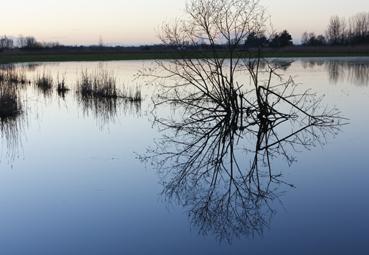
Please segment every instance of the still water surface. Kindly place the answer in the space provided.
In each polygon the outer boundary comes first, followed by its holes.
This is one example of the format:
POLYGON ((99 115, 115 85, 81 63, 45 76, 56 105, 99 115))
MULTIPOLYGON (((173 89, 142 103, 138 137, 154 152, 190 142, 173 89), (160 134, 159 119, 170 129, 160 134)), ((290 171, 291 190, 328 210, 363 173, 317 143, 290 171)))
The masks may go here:
POLYGON ((321 95, 325 95, 324 104, 337 107, 349 123, 308 148, 299 148, 288 153, 296 160, 290 167, 282 156, 273 159, 273 171, 282 174, 281 183, 277 185, 274 199, 244 210, 253 223, 248 225, 231 218, 224 210, 214 210, 210 221, 194 215, 203 205, 186 190, 179 200, 166 196, 165 184, 168 177, 149 162, 144 162, 140 159, 163 135, 164 130, 153 124, 151 97, 155 94, 155 88, 144 84, 135 78, 138 70, 150 65, 149 61, 58 63, 42 63, 35 65, 16 65, 17 69, 26 71, 28 78, 33 79, 37 73, 47 72, 55 76, 65 76, 67 85, 72 89, 62 98, 55 92, 47 95, 28 85, 20 91, 26 112, 17 120, 16 127, 1 130, 0 143, 0 254, 369 254, 369 128, 369 58, 333 58, 329 59, 285 59, 292 62, 284 72, 294 78, 305 89, 311 89, 321 95), (118 83, 127 86, 141 86, 144 100, 140 105, 120 104, 111 112, 106 113, 84 108, 76 98, 74 88, 82 70, 108 70, 116 75, 118 83))

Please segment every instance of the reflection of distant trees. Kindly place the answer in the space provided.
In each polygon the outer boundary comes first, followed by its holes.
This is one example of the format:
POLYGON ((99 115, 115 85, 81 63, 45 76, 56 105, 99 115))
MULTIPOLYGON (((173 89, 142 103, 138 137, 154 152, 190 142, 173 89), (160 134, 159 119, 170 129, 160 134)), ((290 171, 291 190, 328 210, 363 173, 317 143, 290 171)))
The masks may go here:
POLYGON ((360 85, 368 85, 369 83, 369 64, 367 63, 358 63, 351 65, 347 65, 348 75, 348 79, 352 81, 354 81, 355 84, 360 85))
POLYGON ((365 61, 357 60, 352 61, 330 60, 311 60, 303 62, 303 68, 312 68, 315 66, 324 66, 328 72, 329 76, 329 80, 333 83, 337 83, 340 81, 347 81, 356 85, 361 86, 367 86, 369 83, 369 62, 365 61))
POLYGON ((290 68, 292 64, 295 61, 287 60, 280 59, 276 59, 270 62, 276 67, 274 68, 285 71, 289 68, 290 68))
POLYGON ((342 66, 338 64, 339 63, 333 61, 329 61, 326 65, 327 71, 328 69, 329 79, 330 81, 336 83, 338 82, 341 74, 340 70, 342 66))
POLYGON ((20 68, 27 70, 25 71, 29 71, 33 72, 34 71, 41 66, 41 64, 35 63, 22 63, 24 64, 20 64, 20 68))
POLYGON ((0 64, 0 70, 3 71, 8 71, 13 70, 15 69, 15 65, 13 64, 0 64))

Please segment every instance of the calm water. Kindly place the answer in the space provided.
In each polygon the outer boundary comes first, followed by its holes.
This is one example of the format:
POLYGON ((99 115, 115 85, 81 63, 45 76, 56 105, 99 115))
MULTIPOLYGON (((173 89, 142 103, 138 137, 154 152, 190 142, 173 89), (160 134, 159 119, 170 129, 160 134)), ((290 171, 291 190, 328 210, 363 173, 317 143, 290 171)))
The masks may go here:
MULTIPOLYGON (((293 77, 305 89, 309 88, 321 95, 325 95, 324 104, 337 107, 343 116, 350 120, 334 134, 322 135, 314 145, 288 152, 296 161, 289 167, 284 157, 274 157, 272 170, 282 174, 281 182, 274 185, 275 195, 273 199, 254 203, 242 211, 249 220, 246 224, 233 215, 232 210, 241 206, 235 204, 227 207, 231 211, 225 211, 223 205, 213 200, 203 201, 202 192, 208 192, 206 182, 200 182, 189 190, 184 188, 176 193, 180 199, 169 196, 166 184, 173 178, 169 173, 158 170, 154 162, 144 162, 140 159, 168 132, 153 124, 151 97, 155 94, 155 87, 142 85, 142 81, 135 79, 137 72, 151 63, 136 61, 94 63, 42 63, 35 65, 16 65, 17 70, 25 70, 30 80, 38 73, 47 72, 55 76, 65 76, 67 83, 72 89, 62 99, 54 90, 52 94, 44 94, 32 86, 26 86, 21 91, 25 112, 13 126, 0 129, 0 254, 7 254, 365 254, 369 254, 369 128, 369 58, 328 59, 288 59, 293 63, 284 71, 293 77), (106 112, 83 106, 77 99, 74 87, 82 70, 100 70, 108 70, 116 75, 119 84, 142 87, 144 101, 138 105, 120 103, 106 112), (201 217, 206 202, 215 207, 207 217, 201 217)), ((166 109, 161 113, 169 114, 172 109, 166 109)))

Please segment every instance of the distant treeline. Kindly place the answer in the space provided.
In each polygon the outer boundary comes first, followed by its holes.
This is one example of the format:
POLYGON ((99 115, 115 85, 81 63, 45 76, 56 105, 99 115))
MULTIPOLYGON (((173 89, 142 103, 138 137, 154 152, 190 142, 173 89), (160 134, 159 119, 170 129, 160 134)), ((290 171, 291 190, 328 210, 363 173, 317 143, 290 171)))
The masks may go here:
POLYGON ((346 46, 365 45, 369 45, 369 12, 367 13, 360 13, 348 18, 336 16, 331 17, 328 27, 326 31, 325 35, 316 35, 313 33, 309 33, 305 32, 302 37, 302 45, 309 46, 325 46, 323 45, 341 46, 348 45, 346 46))
MULTIPOLYGON (((156 45, 150 45, 126 47, 122 46, 106 46, 102 44, 87 46, 66 46, 61 44, 57 42, 51 42, 46 43, 37 41, 35 37, 30 36, 24 37, 19 37, 15 39, 6 36, 2 36, 0 39, 0 51, 16 49, 25 50, 55 49, 100 49, 128 49, 153 50, 161 50, 171 48, 176 48, 176 45, 166 46, 160 44, 156 45)), ((268 38, 262 33, 251 33, 248 37, 244 44, 245 48, 268 47, 278 48, 290 46, 293 46, 292 35, 287 31, 285 30, 279 33, 275 33, 268 38)), ((187 49, 201 49, 208 48, 209 45, 205 43, 199 43, 196 45, 189 45, 187 49)), ((228 47, 225 45, 219 45, 216 47, 223 48, 228 47)))
MULTIPOLYGON (((369 45, 369 12, 367 13, 360 13, 348 18, 336 16, 331 17, 325 34, 316 35, 315 33, 310 33, 306 32, 302 35, 301 46, 346 46, 369 45)), ((3 35, 0 39, 0 52, 6 50, 19 50, 64 49, 80 50, 84 49, 95 50, 102 50, 117 49, 130 51, 131 50, 151 51, 168 50, 168 46, 161 45, 135 46, 130 47, 118 46, 104 46, 101 39, 98 45, 84 46, 66 46, 56 42, 40 42, 31 36, 20 36, 17 38, 11 38, 3 35)), ((282 48, 294 45, 292 36, 287 30, 267 36, 263 32, 251 33, 245 41, 243 50, 253 48, 282 48)), ((189 46, 188 49, 205 49, 210 46, 205 43, 197 43, 199 44, 189 46)), ((219 49, 228 45, 218 45, 219 49)), ((170 47, 175 48, 176 44, 170 47)))
POLYGON ((22 49, 35 49, 52 48, 56 48, 62 46, 57 42, 41 42, 37 41, 35 37, 29 36, 20 36, 14 39, 9 37, 5 36, 0 37, 0 50, 9 49, 19 48, 22 49))

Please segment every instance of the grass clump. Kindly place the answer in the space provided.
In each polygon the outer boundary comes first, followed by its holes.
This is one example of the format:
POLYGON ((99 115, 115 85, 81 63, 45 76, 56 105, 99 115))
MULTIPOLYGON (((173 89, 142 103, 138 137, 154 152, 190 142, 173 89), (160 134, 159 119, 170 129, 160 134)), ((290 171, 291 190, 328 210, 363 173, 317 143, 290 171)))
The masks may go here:
POLYGON ((77 84, 77 94, 79 102, 82 106, 84 111, 86 114, 93 113, 97 117, 105 122, 111 120, 115 119, 117 113, 119 101, 119 92, 116 85, 116 81, 115 77, 108 72, 103 70, 92 74, 87 72, 88 71, 83 71, 79 80, 77 84))
POLYGON ((37 88, 41 90, 44 94, 49 94, 53 87, 53 79, 51 75, 46 73, 47 72, 43 72, 41 75, 39 74, 38 73, 34 82, 37 88))
POLYGON ((78 93, 83 97, 89 98, 93 98, 122 99, 133 102, 142 101, 141 88, 137 87, 133 89, 131 88, 123 87, 123 91, 118 89, 116 83, 116 78, 107 71, 102 70, 102 71, 95 73, 94 75, 90 74, 86 71, 82 72, 81 77, 77 85, 78 89, 78 93))
POLYGON ((82 106, 85 113, 92 113, 100 119, 104 120, 104 122, 115 119, 119 110, 120 106, 124 105, 126 110, 130 106, 134 105, 136 109, 140 109, 142 98, 141 91, 138 87, 135 89, 128 89, 124 86, 121 90, 117 88, 116 78, 109 72, 102 70, 92 74, 85 71, 83 71, 77 85, 77 95, 79 102, 82 106))
POLYGON ((78 93, 83 97, 88 98, 110 98, 115 99, 119 97, 119 93, 116 85, 116 81, 115 77, 108 72, 103 70, 95 74, 90 74, 86 71, 83 71, 80 79, 77 85, 78 89, 78 93))

